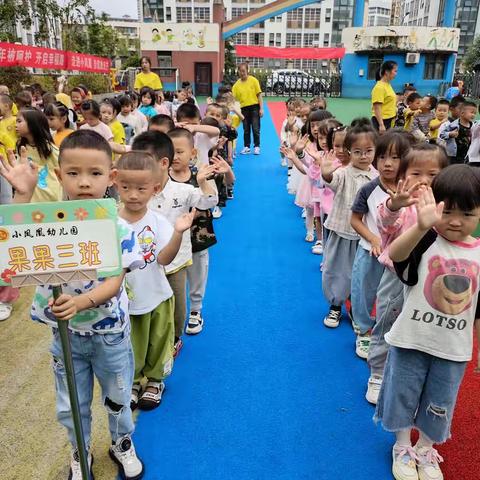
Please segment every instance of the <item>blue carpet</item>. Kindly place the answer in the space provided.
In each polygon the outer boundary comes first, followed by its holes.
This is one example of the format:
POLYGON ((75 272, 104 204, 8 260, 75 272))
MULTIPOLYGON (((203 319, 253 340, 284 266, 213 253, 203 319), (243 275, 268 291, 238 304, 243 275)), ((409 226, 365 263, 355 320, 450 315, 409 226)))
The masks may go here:
POLYGON ((374 425, 372 419, 374 411, 364 398, 368 370, 365 362, 355 357, 353 331, 346 320, 335 330, 326 329, 321 322, 328 306, 322 296, 319 257, 310 254, 310 245, 305 243, 300 212, 286 192, 286 171, 279 166, 278 139, 267 109, 262 124, 262 156, 238 156, 235 167, 237 178, 235 197, 224 210, 224 216, 215 223, 219 244, 211 249, 210 276, 204 308, 205 330, 197 337, 184 337, 185 345, 168 380, 163 403, 156 411, 139 414, 135 436, 136 447, 146 466, 146 479, 216 480, 299 479, 333 480, 347 478, 358 480, 390 479, 390 450, 393 438, 374 425))

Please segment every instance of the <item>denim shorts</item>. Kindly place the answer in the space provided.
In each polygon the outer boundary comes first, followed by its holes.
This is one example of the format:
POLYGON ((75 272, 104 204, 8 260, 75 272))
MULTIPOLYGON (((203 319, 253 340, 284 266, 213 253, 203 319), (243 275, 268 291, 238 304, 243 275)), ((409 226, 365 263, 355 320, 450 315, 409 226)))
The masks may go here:
POLYGON ((450 436, 450 428, 459 388, 468 362, 456 362, 436 357, 420 351, 395 347, 391 346, 389 350, 380 394, 374 420, 382 422, 384 429, 393 432, 415 428, 422 432, 435 443, 444 443, 450 436))

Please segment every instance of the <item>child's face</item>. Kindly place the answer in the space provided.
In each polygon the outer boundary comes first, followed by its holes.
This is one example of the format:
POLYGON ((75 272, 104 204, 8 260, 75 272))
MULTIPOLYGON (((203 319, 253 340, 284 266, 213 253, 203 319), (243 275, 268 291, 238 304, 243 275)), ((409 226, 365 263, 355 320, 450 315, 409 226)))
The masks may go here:
POLYGON ((438 105, 435 111, 436 114, 436 118, 441 121, 442 121, 448 118, 449 108, 449 107, 450 106, 441 104, 439 105, 438 105))
POLYGON ((115 116, 113 110, 113 108, 109 105, 101 105, 100 109, 101 119, 104 123, 108 124, 112 122, 113 121, 115 116))
MULTIPOLYGON (((405 177, 409 185, 411 186, 418 182, 423 186, 430 187, 434 178, 441 170, 438 159, 435 155, 432 159, 431 154, 418 152, 415 161, 409 165, 405 173, 405 177)), ((414 196, 418 196, 420 190, 416 190, 414 196)))
POLYGON ((185 91, 183 90, 182 90, 178 92, 177 97, 177 98, 179 102, 183 102, 187 99, 187 95, 185 91))
POLYGON ((409 108, 412 110, 418 110, 420 109, 422 104, 422 100, 421 98, 417 98, 412 102, 410 103, 409 108))
POLYGON ((152 99, 151 95, 148 92, 141 97, 142 105, 147 106, 151 105, 152 99))
POLYGON ((455 208, 450 209, 444 208, 441 220, 435 226, 436 230, 444 237, 451 242, 456 241, 462 241, 467 239, 477 228, 480 218, 480 207, 473 210, 465 211, 455 208))
POLYGON ((127 116, 131 113, 132 109, 132 105, 130 104, 126 104, 128 105, 124 105, 121 107, 121 111, 122 115, 127 116))
POLYGON ((317 135, 317 139, 320 149, 324 152, 328 150, 327 139, 328 138, 324 135, 320 134, 317 135))
POLYGON ((431 109, 431 101, 429 97, 427 96, 426 96, 422 98, 420 108, 425 111, 430 111, 431 109))
POLYGON ((155 176, 151 170, 117 170, 115 174, 114 181, 119 193, 120 198, 126 210, 132 212, 140 212, 145 210, 148 202, 158 189, 155 180, 155 176))
POLYGON ((3 116, 8 115, 10 112, 11 114, 11 109, 9 105, 8 104, 1 101, 0 102, 0 115, 3 116))
POLYGON ((346 136, 346 132, 345 130, 343 131, 339 131, 334 134, 333 141, 333 150, 335 154, 335 155, 342 163, 343 164, 346 159, 346 153, 343 148, 344 142, 346 136))
POLYGON ((28 125, 24 118, 21 114, 18 114, 16 120, 16 129, 17 135, 21 137, 25 137, 29 135, 29 130, 28 125))
POLYGON ((189 167, 190 162, 196 155, 196 151, 191 142, 186 138, 181 137, 179 138, 173 138, 172 140, 175 152, 173 161, 171 165, 172 171, 182 171, 189 167))
POLYGON ((400 163, 400 158, 396 152, 395 148, 391 148, 388 152, 383 155, 379 155, 377 158, 377 169, 379 173, 382 180, 388 183, 392 183, 396 180, 400 163))
POLYGON ((465 121, 472 122, 474 121, 477 114, 477 108, 472 106, 463 106, 461 109, 460 118, 465 121))
POLYGON ((375 144, 370 135, 366 134, 360 134, 355 140, 352 145, 350 152, 350 157, 352 165, 357 168, 363 170, 368 170, 374 159, 375 151, 375 144))
POLYGON ((310 129, 311 135, 315 138, 319 137, 318 136, 319 128, 321 122, 319 121, 311 121, 310 124, 310 129))
POLYGON ((68 149, 63 152, 59 168, 56 171, 58 177, 69 200, 94 199, 99 199, 103 198, 108 187, 112 185, 112 180, 113 176, 111 166, 111 158, 104 152, 92 149, 77 148, 79 149, 68 149))
POLYGON ((310 114, 311 110, 310 111, 310 106, 304 106, 300 109, 300 113, 299 117, 300 119, 303 123, 304 124, 307 122, 309 114, 310 114))
POLYGON ((71 93, 71 99, 73 104, 75 105, 79 105, 82 103, 83 99, 80 93, 75 91, 71 93))
POLYGON ((50 129, 56 131, 61 129, 64 127, 66 119, 65 117, 61 117, 52 115, 47 117, 48 122, 49 126, 50 129))
POLYGON ((208 117, 213 118, 223 125, 223 117, 221 109, 213 107, 209 107, 207 111, 205 116, 208 117))
POLYGON ((96 126, 100 123, 100 119, 94 115, 91 111, 86 111, 82 110, 82 114, 85 121, 88 125, 92 127, 96 126))

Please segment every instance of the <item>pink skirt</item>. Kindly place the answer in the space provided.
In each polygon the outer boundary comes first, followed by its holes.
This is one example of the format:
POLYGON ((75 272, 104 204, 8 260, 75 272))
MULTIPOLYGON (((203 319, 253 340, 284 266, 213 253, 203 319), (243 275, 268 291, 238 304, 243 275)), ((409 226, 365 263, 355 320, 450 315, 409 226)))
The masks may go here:
POLYGON ((306 175, 302 175, 302 178, 298 188, 295 200, 296 205, 303 208, 312 207, 312 186, 309 177, 306 175))

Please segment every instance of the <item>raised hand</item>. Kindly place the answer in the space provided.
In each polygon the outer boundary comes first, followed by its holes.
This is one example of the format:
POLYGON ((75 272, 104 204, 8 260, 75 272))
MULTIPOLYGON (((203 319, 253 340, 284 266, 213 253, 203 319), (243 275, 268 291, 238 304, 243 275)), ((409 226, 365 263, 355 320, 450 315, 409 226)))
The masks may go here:
POLYGON ((297 158, 297 154, 295 152, 291 147, 283 146, 280 149, 280 151, 288 160, 293 161, 293 158, 297 158))
POLYGON ((313 144, 309 144, 306 148, 305 151, 313 158, 315 163, 317 166, 321 166, 324 157, 324 153, 323 151, 319 151, 314 148, 313 144))
POLYGON ((17 195, 27 196, 32 195, 38 182, 38 166, 31 161, 27 156, 27 150, 21 146, 19 158, 18 159, 12 149, 7 150, 7 159, 0 155, 0 173, 12 186, 15 190, 17 195))
POLYGON ((200 184, 204 183, 211 178, 212 178, 215 172, 215 165, 209 165, 203 164, 199 167, 197 175, 197 182, 200 184))
POLYGON ((229 164, 222 157, 216 156, 212 156, 210 159, 210 163, 214 168, 215 173, 219 174, 223 174, 227 173, 231 171, 231 168, 229 164))
POLYGON ((296 123, 296 116, 294 112, 289 112, 287 118, 287 126, 290 131, 294 126, 296 123))
POLYGON ((416 206, 417 214, 417 224, 421 230, 428 230, 437 224, 441 220, 444 207, 444 202, 440 202, 437 206, 431 187, 423 187, 416 206))
POLYGON ((307 134, 305 134, 296 142, 295 147, 294 147, 297 154, 302 152, 305 148, 307 144, 309 141, 309 135, 307 134))
POLYGON ((398 182, 396 191, 386 190, 390 197, 388 208, 392 211, 397 211, 402 208, 410 206, 417 203, 417 199, 413 197, 413 193, 421 187, 421 183, 419 182, 414 183, 412 186, 408 186, 410 182, 408 178, 407 180, 401 180, 398 182))
POLYGON ((191 226, 193 222, 195 216, 196 210, 194 207, 189 213, 185 213, 176 219, 174 228, 176 232, 182 233, 188 230, 191 226))
POLYGON ((227 137, 223 136, 220 136, 215 148, 218 149, 222 149, 227 141, 228 141, 227 137))
POLYGON ((339 167, 335 165, 336 156, 334 151, 330 150, 327 154, 323 156, 320 164, 321 168, 322 175, 324 178, 332 175, 334 171, 338 169, 339 167))

